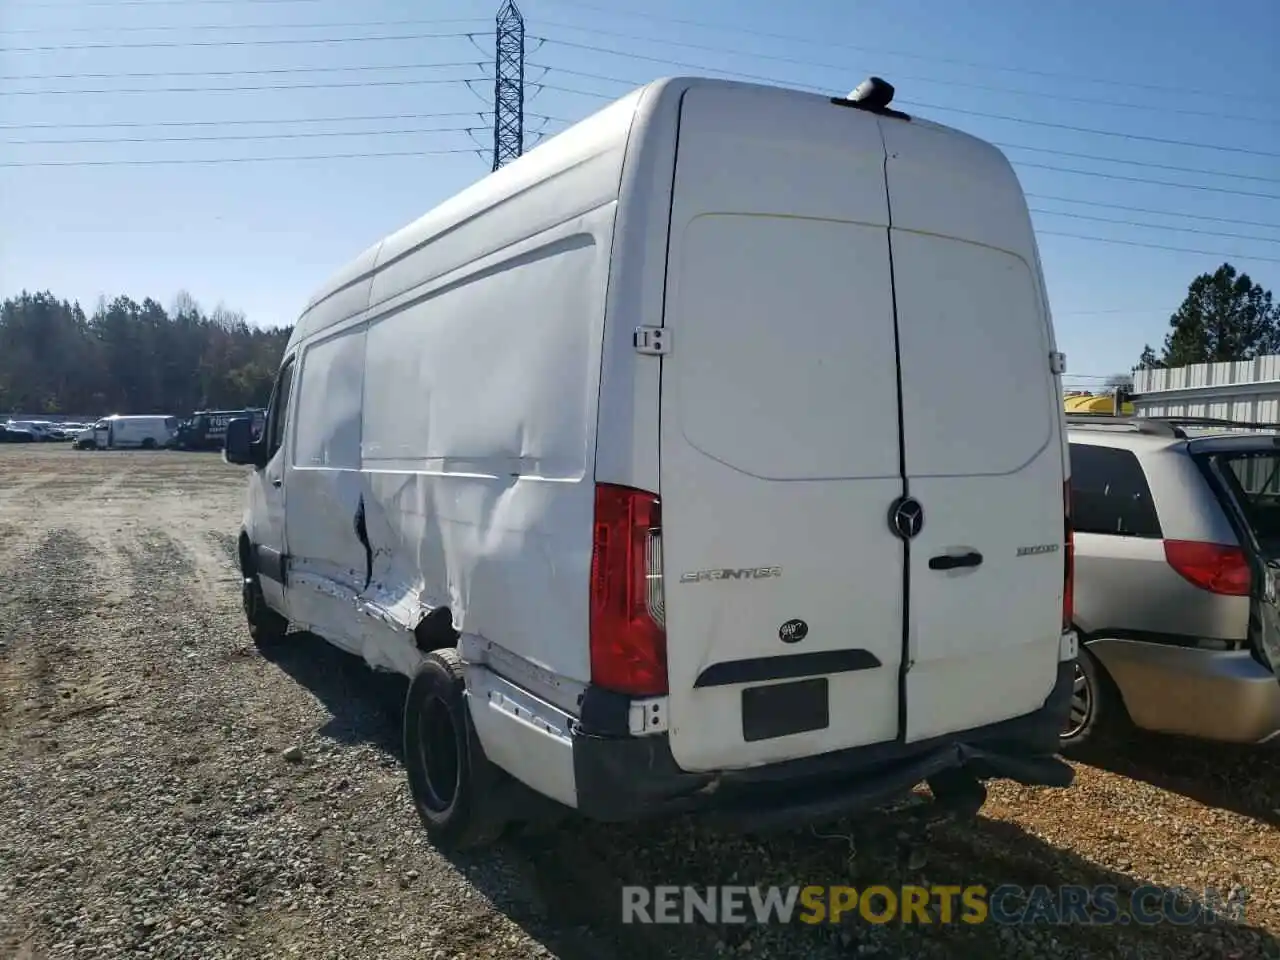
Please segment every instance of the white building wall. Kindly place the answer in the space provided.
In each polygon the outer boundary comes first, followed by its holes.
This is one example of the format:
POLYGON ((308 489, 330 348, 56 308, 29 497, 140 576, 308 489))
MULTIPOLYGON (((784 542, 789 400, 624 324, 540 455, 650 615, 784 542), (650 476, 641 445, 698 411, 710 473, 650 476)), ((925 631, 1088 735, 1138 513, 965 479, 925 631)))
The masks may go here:
POLYGON ((1280 424, 1280 355, 1268 355, 1253 360, 1191 365, 1173 368, 1135 371, 1132 400, 1137 415, 1207 417, 1255 423, 1280 424))

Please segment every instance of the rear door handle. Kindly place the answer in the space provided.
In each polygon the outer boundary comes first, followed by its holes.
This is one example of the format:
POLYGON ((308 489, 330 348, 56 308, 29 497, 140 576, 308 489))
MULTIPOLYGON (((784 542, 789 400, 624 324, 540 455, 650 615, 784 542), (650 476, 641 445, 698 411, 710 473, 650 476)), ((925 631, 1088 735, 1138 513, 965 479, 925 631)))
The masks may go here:
POLYGON ((954 569, 979 566, 983 561, 982 553, 972 551, 964 554, 954 555, 945 554, 933 557, 928 562, 929 568, 933 570, 950 570, 954 569))

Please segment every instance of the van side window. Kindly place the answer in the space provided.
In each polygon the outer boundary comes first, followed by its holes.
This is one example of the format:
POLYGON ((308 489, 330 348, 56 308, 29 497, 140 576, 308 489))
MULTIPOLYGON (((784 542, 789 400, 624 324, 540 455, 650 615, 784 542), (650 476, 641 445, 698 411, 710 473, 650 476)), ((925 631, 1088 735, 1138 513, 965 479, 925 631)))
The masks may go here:
POLYGON ((1149 487, 1140 463, 1131 451, 1086 444, 1070 443, 1072 504, 1072 525, 1076 532, 1150 538, 1160 538, 1162 533, 1149 487))
POLYGON ((274 457, 282 443, 287 424, 295 362, 295 358, 290 356, 281 369, 270 403, 267 430, 267 459, 274 457))

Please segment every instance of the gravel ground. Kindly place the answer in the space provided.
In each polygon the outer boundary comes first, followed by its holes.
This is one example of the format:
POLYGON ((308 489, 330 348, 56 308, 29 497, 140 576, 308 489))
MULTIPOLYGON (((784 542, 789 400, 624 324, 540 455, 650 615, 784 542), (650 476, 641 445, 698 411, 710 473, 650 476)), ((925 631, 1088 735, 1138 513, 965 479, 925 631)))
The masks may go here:
POLYGON ((1078 764, 1078 784, 1065 792, 997 785, 977 822, 935 827, 926 835, 888 813, 835 832, 802 831, 765 838, 731 836, 689 819, 623 827, 576 823, 539 838, 512 839, 466 858, 443 856, 428 844, 412 810, 398 757, 399 731, 390 715, 404 684, 375 676, 347 656, 304 634, 267 660, 247 641, 232 560, 244 475, 209 454, 78 453, 59 447, 0 447, 0 957, 283 957, 453 960, 461 957, 626 960, 656 957, 1082 957, 1280 958, 1280 751, 1227 749, 1144 737, 1078 764), (1124 893, 1146 883, 1248 892, 1243 921, 1196 926, 874 926, 634 926, 620 923, 621 883, 650 883, 1112 884, 1124 893))

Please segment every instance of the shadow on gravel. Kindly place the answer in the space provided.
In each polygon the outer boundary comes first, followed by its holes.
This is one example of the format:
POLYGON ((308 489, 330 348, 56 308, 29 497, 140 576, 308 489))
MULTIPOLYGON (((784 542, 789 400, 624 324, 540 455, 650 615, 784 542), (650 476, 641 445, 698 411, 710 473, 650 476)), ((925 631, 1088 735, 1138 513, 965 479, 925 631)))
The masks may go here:
POLYGON ((1257 745, 1221 744, 1132 730, 1110 743, 1091 745, 1072 757, 1099 768, 1142 781, 1209 806, 1235 812, 1280 829, 1280 746, 1275 744, 1257 745))
POLYGON ((401 758, 400 716, 408 682, 398 675, 373 671, 361 660, 342 651, 320 638, 305 632, 290 633, 287 642, 274 649, 262 651, 264 657, 318 697, 332 718, 318 732, 339 742, 353 744, 366 743, 401 758))
MULTIPOLYGON (((1195 925, 1016 925, 993 923, 871 924, 854 914, 837 923, 757 926, 753 924, 634 925, 622 923, 622 885, 854 885, 984 885, 990 890, 1010 884, 1026 889, 1072 885, 1112 888, 1122 912, 1145 881, 1109 870, 1041 840, 1011 823, 986 819, 934 827, 927 835, 890 812, 861 818, 858 824, 761 836, 719 832, 691 817, 618 826, 578 821, 538 834, 516 832, 495 850, 449 856, 480 893, 561 960, 647 960, 651 958, 764 957, 930 957, 981 960, 1030 956, 1065 957, 1086 953, 1095 958, 1159 957, 1192 960, 1280 960, 1280 940, 1259 926, 1225 921, 1195 925), (512 873, 519 874, 521 893, 512 895, 512 873)), ((399 760, 401 754, 398 716, 406 681, 368 670, 361 661, 308 634, 301 634, 266 656, 320 699, 332 717, 320 732, 341 742, 371 744, 399 760)))
MULTIPOLYGON (((1166 921, 1155 924, 1130 922, 1054 927, 1043 924, 1011 928, 995 924, 945 931, 956 944, 946 955, 977 959, 985 956, 1020 955, 1013 947, 1016 940, 1036 942, 1038 956, 1074 955, 1083 950, 1096 957, 1151 957, 1234 960, 1280 959, 1280 940, 1258 904, 1249 905, 1246 899, 1234 921, 1222 915, 1213 920, 1195 916, 1187 899, 1170 897, 1166 921), (1191 922, 1174 922, 1178 916, 1189 918, 1191 922)), ((1110 889, 1123 914, 1136 902, 1139 910, 1160 909, 1160 898, 1150 896, 1154 881, 1110 870, 1030 835, 1014 823, 985 819, 971 825, 949 825, 934 832, 933 847, 938 865, 926 871, 930 883, 981 883, 991 888, 1010 883, 1028 890, 1040 884, 1053 889, 1066 885, 1110 889), (945 875, 948 863, 956 872, 945 875)), ((1203 902, 1207 891, 1199 889, 1184 892, 1203 902)), ((1231 914, 1236 908, 1220 901, 1219 913, 1231 914)), ((1210 895, 1226 899, 1231 891, 1225 888, 1210 895)))

